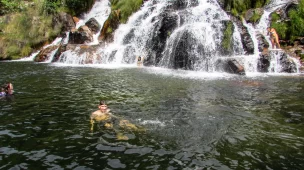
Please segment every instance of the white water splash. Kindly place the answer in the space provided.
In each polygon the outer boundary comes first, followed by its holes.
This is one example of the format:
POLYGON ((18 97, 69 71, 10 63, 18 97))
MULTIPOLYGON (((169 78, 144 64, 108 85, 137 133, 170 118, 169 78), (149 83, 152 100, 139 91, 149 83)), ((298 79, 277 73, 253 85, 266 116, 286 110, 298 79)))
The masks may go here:
POLYGON ((33 61, 38 54, 39 54, 40 50, 38 51, 37 51, 31 54, 30 56, 22 58, 18 60, 13 60, 16 61, 33 61))

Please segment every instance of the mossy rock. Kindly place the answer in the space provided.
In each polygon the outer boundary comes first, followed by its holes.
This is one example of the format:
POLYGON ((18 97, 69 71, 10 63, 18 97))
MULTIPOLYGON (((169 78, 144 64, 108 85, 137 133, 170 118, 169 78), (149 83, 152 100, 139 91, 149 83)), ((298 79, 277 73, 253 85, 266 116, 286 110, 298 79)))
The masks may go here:
POLYGON ((233 40, 234 26, 232 21, 222 21, 224 26, 223 35, 224 33, 223 38, 221 44, 221 54, 224 55, 231 55, 233 52, 233 40))

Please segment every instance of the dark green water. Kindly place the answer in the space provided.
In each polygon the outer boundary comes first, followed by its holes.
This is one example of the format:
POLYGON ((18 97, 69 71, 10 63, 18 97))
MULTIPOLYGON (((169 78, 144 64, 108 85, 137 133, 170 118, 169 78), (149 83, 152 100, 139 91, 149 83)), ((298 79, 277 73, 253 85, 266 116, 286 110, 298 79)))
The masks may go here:
POLYGON ((153 69, 124 68, 112 69, 77 67, 62 67, 46 64, 37 64, 29 62, 14 62, 0 63, 0 84, 4 83, 8 79, 12 81, 15 91, 15 97, 0 99, 0 169, 114 169, 118 168, 133 169, 304 169, 304 77, 299 75, 289 76, 268 76, 246 77, 232 76, 225 78, 200 78, 194 79, 161 74, 153 74, 153 69), (132 132, 126 132, 130 139, 126 141, 117 141, 114 132, 103 128, 97 124, 91 133, 89 118, 91 112, 96 110, 99 98, 106 100, 113 113, 145 128, 146 133, 132 132))

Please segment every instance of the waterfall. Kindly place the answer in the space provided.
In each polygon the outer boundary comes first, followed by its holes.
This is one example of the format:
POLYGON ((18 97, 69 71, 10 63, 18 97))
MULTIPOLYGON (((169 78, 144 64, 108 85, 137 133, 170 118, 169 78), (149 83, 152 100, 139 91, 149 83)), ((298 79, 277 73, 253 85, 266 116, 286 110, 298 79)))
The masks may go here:
MULTIPOLYGON (((230 21, 228 15, 221 8, 216 1, 208 0, 200 0, 197 6, 191 1, 187 1, 186 7, 178 10, 170 11, 170 6, 174 5, 172 1, 147 1, 140 10, 131 16, 126 24, 121 24, 114 34, 114 42, 100 48, 99 51, 105 60, 101 63, 124 64, 135 64, 135 60, 138 55, 148 58, 152 65, 161 67, 172 68, 174 57, 180 53, 179 48, 185 37, 190 39, 188 56, 191 57, 189 67, 194 70, 209 71, 215 71, 214 63, 220 55, 217 51, 223 38, 223 21, 230 21), (175 25, 170 31, 159 33, 161 29, 163 22, 170 22, 166 25, 175 25), (163 43, 159 48, 156 46, 163 43), (158 37, 165 37, 159 40, 158 37)), ((237 54, 241 54, 244 52, 241 45, 241 38, 236 28, 233 37, 233 51, 237 54)))
MULTIPOLYGON (((232 22, 227 14, 220 6, 216 0, 198 0, 194 1, 190 0, 181 1, 173 0, 169 1, 157 0, 151 0, 144 3, 140 10, 131 15, 126 24, 120 24, 113 34, 113 42, 95 46, 91 51, 82 50, 85 46, 75 46, 62 53, 58 61, 59 63, 74 64, 103 64, 119 66, 127 64, 136 66, 136 57, 141 55, 145 60, 144 65, 158 67, 190 70, 208 72, 213 72, 224 71, 218 67, 224 67, 220 61, 236 61, 244 66, 246 72, 254 73, 258 71, 257 66, 258 65, 259 53, 257 34, 263 34, 267 40, 266 29, 269 25, 268 17, 271 13, 283 5, 288 0, 273 0, 269 5, 265 7, 265 11, 257 25, 248 24, 244 19, 243 24, 248 30, 254 44, 254 55, 244 55, 244 51, 240 32, 237 28, 237 24, 232 22), (223 49, 224 32, 231 23, 232 23, 233 30, 229 49, 223 49)), ((94 5, 91 11, 83 16, 76 26, 78 28, 91 18, 95 18, 102 26, 110 13, 109 0, 97 0, 94 5)), ((278 71, 276 61, 272 61, 270 70, 278 71)), ((99 44, 97 39, 99 32, 94 37, 94 42, 86 45, 99 44)), ((68 32, 66 38, 62 40, 62 44, 67 44, 69 35, 68 32)), ((276 60, 274 56, 272 60, 276 60)))
POLYGON ((151 37, 154 30, 157 19, 156 19, 164 9, 167 3, 168 2, 163 2, 159 1, 159 2, 155 4, 151 1, 145 3, 141 10, 132 15, 129 20, 126 24, 121 24, 115 32, 114 37, 114 42, 105 46, 99 50, 104 52, 106 58, 106 62, 111 63, 118 64, 122 64, 126 63, 130 64, 135 63, 136 56, 140 55, 146 57, 147 53, 146 49, 147 43, 151 37))

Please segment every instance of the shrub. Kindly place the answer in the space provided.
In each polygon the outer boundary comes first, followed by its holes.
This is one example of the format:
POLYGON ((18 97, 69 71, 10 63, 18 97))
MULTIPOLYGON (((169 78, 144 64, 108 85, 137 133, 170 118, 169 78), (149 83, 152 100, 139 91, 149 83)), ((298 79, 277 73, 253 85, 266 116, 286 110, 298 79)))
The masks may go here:
POLYGON ((16 45, 12 45, 8 47, 6 52, 8 57, 13 58, 14 58, 19 55, 20 51, 20 48, 16 45))
POLYGON ((120 22, 125 23, 126 23, 129 17, 140 8, 143 2, 143 0, 122 0, 116 1, 118 0, 113 0, 112 2, 111 0, 112 6, 112 10, 120 10, 120 22))
POLYGON ((273 22, 271 25, 272 28, 275 28, 276 32, 277 32, 280 39, 285 39, 289 38, 288 31, 288 23, 284 22, 273 22))
POLYGON ((253 15, 249 20, 250 22, 255 23, 259 20, 260 20, 261 16, 262 15, 258 14, 255 10, 253 15))
POLYGON ((29 56, 31 54, 32 50, 32 48, 28 45, 27 45, 23 47, 21 51, 21 56, 29 56))
POLYGON ((291 38, 293 39, 297 36, 304 36, 304 4, 304 0, 300 0, 299 3, 298 8, 299 9, 290 11, 290 25, 289 29, 290 29, 291 38))

